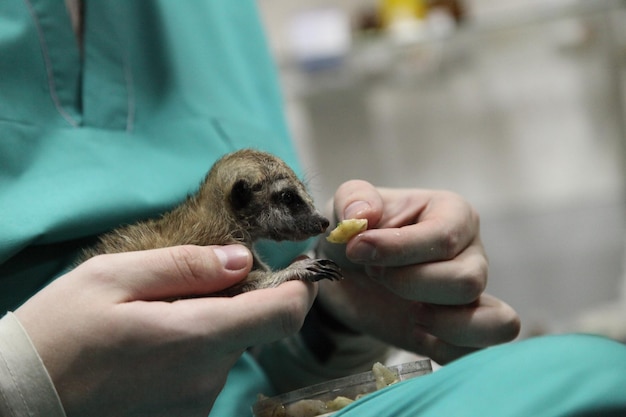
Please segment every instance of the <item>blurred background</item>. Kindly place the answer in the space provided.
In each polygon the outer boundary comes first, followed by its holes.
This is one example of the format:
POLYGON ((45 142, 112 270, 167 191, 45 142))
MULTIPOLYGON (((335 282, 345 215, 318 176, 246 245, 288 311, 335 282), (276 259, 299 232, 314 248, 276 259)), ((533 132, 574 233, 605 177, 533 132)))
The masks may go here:
POLYGON ((483 238, 491 263, 488 291, 510 303, 522 315, 522 337, 561 331, 591 331, 626 341, 626 195, 625 97, 626 93, 626 0, 258 0, 281 74, 288 116, 311 186, 319 205, 328 199, 340 183, 357 177, 382 186, 440 188, 456 191, 470 201, 481 214, 483 238))

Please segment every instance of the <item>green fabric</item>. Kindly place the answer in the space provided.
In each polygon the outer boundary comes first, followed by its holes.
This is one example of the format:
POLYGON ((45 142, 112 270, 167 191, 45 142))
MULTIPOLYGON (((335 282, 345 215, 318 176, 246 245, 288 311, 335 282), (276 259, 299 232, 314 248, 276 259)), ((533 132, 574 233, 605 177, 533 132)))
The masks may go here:
POLYGON ((248 354, 244 354, 242 357, 231 370, 228 376, 227 382, 223 390, 218 397, 211 411, 210 417, 236 417, 251 416, 251 407, 257 399, 257 394, 273 395, 273 390, 271 384, 259 366, 248 354))
POLYGON ((392 416, 397 417, 439 417, 444 416, 465 417, 488 416, 499 417, 626 416, 626 346, 600 337, 579 335, 564 335, 543 337, 487 349, 454 362, 429 375, 405 382, 368 396, 338 413, 336 417, 392 416))
MULTIPOLYGON (((87 243, 84 239, 117 226, 167 210, 195 190, 212 163, 222 154, 244 147, 253 147, 277 154, 299 171, 296 155, 287 132, 273 65, 269 57, 253 0, 185 2, 159 1, 87 1, 83 59, 80 54, 63 1, 7 0, 0 3, 0 309, 12 309, 66 267, 78 247, 87 243)), ((271 261, 284 264, 304 249, 304 245, 283 245, 271 261)))
MULTIPOLYGON (((535 338, 489 348, 467 356, 441 368, 432 374, 403 382, 365 397, 333 416, 336 417, 440 417, 444 416, 465 417, 495 417, 626 416, 626 345, 600 337, 587 335, 560 335, 535 338)), ((244 358, 238 366, 236 376, 228 381, 233 383, 220 396, 210 417, 251 415, 250 406, 255 400, 256 393, 268 389, 255 364, 244 358), (245 384, 244 373, 251 378, 252 386, 245 384)))

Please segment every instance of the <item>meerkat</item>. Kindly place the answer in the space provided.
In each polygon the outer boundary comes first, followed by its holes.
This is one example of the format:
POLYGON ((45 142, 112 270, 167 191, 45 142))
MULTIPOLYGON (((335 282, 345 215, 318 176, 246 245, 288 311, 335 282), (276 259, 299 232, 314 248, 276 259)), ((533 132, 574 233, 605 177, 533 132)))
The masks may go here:
POLYGON ((336 280, 341 279, 341 272, 333 261, 322 259, 300 259, 283 270, 272 271, 260 258, 252 245, 259 239, 299 241, 324 233, 330 222, 318 212, 306 188, 293 171, 285 162, 271 154, 251 149, 244 149, 224 156, 213 165, 195 194, 188 196, 183 203, 156 219, 150 219, 118 228, 99 237, 98 242, 84 251, 78 263, 100 254, 144 250, 188 244, 204 246, 213 245, 243 244, 253 253, 253 268, 242 282, 210 296, 231 296, 257 289, 274 287, 290 280, 305 280, 313 282, 323 279, 336 280))

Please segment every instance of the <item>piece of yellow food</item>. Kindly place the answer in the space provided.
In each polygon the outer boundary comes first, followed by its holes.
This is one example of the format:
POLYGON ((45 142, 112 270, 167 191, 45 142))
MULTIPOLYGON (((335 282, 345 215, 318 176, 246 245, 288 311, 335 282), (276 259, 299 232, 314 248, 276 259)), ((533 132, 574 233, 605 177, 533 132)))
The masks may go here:
MULTIPOLYGON (((284 405, 263 395, 259 394, 258 401, 272 401, 268 404, 265 404, 261 410, 255 411, 257 417, 322 417, 329 416, 335 412, 347 406, 356 400, 371 393, 369 392, 357 395, 355 399, 339 396, 329 401, 325 401, 313 399, 303 399, 287 405, 284 405)), ((374 377, 376 385, 376 390, 384 388, 400 381, 396 373, 379 362, 376 362, 372 368, 372 373, 374 377)))
POLYGON ((326 406, 328 410, 333 411, 337 411, 347 406, 353 402, 354 402, 354 400, 343 396, 339 396, 334 399, 326 402, 326 406))
POLYGON ((347 243, 351 238, 367 229, 368 223, 367 219, 349 219, 340 222, 335 229, 333 229, 327 237, 327 241, 334 243, 347 243))
POLYGON ((382 364, 382 363, 378 362, 373 365, 372 372, 374 374, 376 383, 376 389, 379 390, 395 383, 399 382, 398 376, 388 368, 382 364))

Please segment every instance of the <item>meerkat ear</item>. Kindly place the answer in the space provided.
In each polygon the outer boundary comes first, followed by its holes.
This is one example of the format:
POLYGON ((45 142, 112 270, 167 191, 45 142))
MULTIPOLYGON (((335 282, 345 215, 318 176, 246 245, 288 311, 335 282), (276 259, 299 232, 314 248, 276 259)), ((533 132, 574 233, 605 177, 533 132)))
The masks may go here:
POLYGON ((232 207, 236 210, 244 208, 249 204, 252 199, 253 194, 252 189, 249 183, 244 179, 240 179, 234 184, 230 195, 230 199, 232 207))

